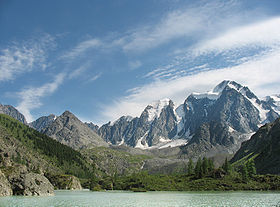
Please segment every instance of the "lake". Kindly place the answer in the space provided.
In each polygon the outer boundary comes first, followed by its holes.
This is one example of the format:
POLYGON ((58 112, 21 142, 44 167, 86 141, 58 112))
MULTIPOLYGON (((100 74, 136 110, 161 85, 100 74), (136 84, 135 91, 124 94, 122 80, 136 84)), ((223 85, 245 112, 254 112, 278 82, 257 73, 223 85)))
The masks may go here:
POLYGON ((152 192, 138 193, 119 191, 96 192, 84 191, 64 191, 60 190, 55 192, 55 196, 45 197, 28 197, 20 196, 0 197, 0 206, 11 207, 52 207, 50 206, 59 207, 67 207, 74 206, 81 207, 85 206, 88 207, 92 206, 97 207, 170 207, 195 207, 199 206, 203 207, 210 206, 228 207, 235 206, 233 207, 242 206, 253 207, 260 206, 269 206, 280 207, 280 192, 152 192))

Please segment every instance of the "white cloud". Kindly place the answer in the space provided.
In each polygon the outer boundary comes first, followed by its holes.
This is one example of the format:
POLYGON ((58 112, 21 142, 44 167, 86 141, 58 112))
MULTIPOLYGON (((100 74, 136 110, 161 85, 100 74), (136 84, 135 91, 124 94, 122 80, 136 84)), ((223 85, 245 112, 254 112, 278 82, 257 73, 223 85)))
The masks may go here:
POLYGON ((99 73, 95 75, 90 78, 89 81, 90 82, 94 81, 101 77, 102 73, 99 73))
MULTIPOLYGON (((201 39, 202 38, 206 38, 233 26, 245 24, 253 16, 255 21, 256 20, 261 17, 255 10, 247 11, 245 13, 240 11, 240 4, 236 1, 221 1, 218 0, 214 1, 208 1, 196 2, 196 4, 170 12, 159 21, 152 24, 148 24, 135 29, 117 41, 123 48, 125 52, 136 51, 142 51, 160 46, 161 45, 169 42, 172 40, 184 37, 188 37, 192 39, 192 41, 201 39)), ((189 39, 185 39, 187 43, 189 39)))
POLYGON ((56 76, 54 81, 43 85, 40 87, 31 87, 24 89, 17 93, 18 98, 20 99, 20 103, 19 104, 16 108, 22 113, 23 113, 27 120, 29 122, 33 121, 33 117, 31 114, 31 110, 38 108, 43 105, 40 99, 46 96, 50 95, 55 92, 57 88, 61 85, 64 79, 65 75, 66 74, 61 73, 56 76))
POLYGON ((123 115, 139 116, 147 104, 151 103, 152 101, 164 98, 170 98, 176 102, 174 103, 181 104, 191 92, 204 92, 211 89, 220 82, 226 79, 229 80, 234 80, 247 86, 260 97, 271 94, 280 93, 280 84, 279 86, 280 78, 279 72, 280 58, 280 50, 278 50, 273 52, 241 64, 237 66, 197 73, 193 75, 185 76, 174 79, 162 81, 163 80, 158 80, 146 85, 130 90, 129 95, 114 101, 114 103, 109 105, 103 106, 102 114, 105 120, 114 120, 123 115))
POLYGON ((81 55, 87 51, 87 50, 99 47, 102 44, 100 40, 95 38, 80 42, 78 45, 68 52, 64 54, 61 58, 64 59, 70 59, 70 60, 75 58, 81 55))
POLYGON ((82 65, 81 66, 74 70, 70 72, 69 73, 68 78, 71 79, 75 78, 79 76, 89 68, 90 64, 91 63, 87 63, 82 65))
POLYGON ((231 28, 226 31, 216 35, 216 37, 202 41, 198 44, 186 49, 185 51, 180 51, 180 56, 176 53, 173 61, 168 65, 157 68, 152 71, 147 73, 145 77, 151 77, 155 79, 160 79, 177 78, 178 76, 182 76, 194 74, 198 72, 207 71, 220 68, 219 64, 224 66, 227 65, 237 65, 264 56, 269 53, 279 50, 280 46, 280 28, 277 26, 280 25, 280 17, 275 17, 252 24, 231 28))
POLYGON ((15 79, 19 75, 26 72, 30 72, 37 69, 45 70, 46 66, 47 51, 49 47, 54 46, 54 38, 49 35, 43 35, 42 37, 36 40, 30 40, 22 43, 22 44, 18 43, 14 43, 13 45, 1 50, 0 53, 0 81, 6 81, 15 79))
POLYGON ((234 28, 224 33, 213 39, 201 42, 194 50, 194 52, 199 54, 203 53, 212 52, 222 52, 226 50, 230 50, 245 47, 251 47, 255 46, 266 47, 280 47, 280 17, 273 18, 245 26, 234 28))

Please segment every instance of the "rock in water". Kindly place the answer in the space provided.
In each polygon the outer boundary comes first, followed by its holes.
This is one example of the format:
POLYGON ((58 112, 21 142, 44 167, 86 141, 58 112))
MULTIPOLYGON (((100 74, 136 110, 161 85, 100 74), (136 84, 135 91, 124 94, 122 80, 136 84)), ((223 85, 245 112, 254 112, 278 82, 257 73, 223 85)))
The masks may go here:
POLYGON ((76 190, 82 190, 82 187, 78 178, 72 175, 46 175, 52 184, 54 185, 55 189, 76 190))
POLYGON ((25 185, 24 195, 36 195, 43 196, 50 195, 54 195, 54 188, 53 186, 45 176, 39 174, 33 173, 29 173, 24 176, 24 187, 25 185))
POLYGON ((72 183, 70 187, 70 190, 82 190, 82 187, 78 178, 74 176, 71 176, 71 183, 72 183))
POLYGON ((54 195, 54 187, 44 175, 28 172, 27 171, 25 166, 21 166, 14 170, 11 174, 7 176, 10 183, 12 187, 13 193, 14 195, 18 195, 33 196, 31 195, 45 196, 54 195))
POLYGON ((0 169, 0 196, 8 196, 12 195, 13 192, 9 182, 5 176, 0 169))

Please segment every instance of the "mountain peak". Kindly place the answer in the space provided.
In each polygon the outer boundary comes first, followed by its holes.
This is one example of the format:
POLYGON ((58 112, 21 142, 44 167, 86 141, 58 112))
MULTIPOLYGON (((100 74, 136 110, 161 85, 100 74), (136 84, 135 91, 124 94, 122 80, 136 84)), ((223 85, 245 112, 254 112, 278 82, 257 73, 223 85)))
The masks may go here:
POLYGON ((145 111, 147 111, 148 115, 148 121, 153 121, 157 116, 158 118, 160 114, 162 110, 162 109, 168 106, 172 106, 173 108, 174 104, 170 99, 166 98, 164 99, 158 100, 153 102, 146 107, 145 111))
POLYGON ((211 100, 215 100, 219 98, 224 90, 224 89, 228 87, 229 88, 233 89, 239 92, 242 90, 240 89, 246 88, 235 81, 225 80, 219 84, 211 91, 209 91, 205 93, 198 93, 194 92, 189 96, 196 98, 196 99, 200 99, 207 98, 211 100))
POLYGON ((64 112, 63 113, 61 116, 66 117, 71 117, 69 116, 74 117, 76 116, 71 112, 67 110, 64 112))
POLYGON ((236 89, 238 92, 243 86, 238 83, 234 81, 226 80, 224 80, 213 89, 213 93, 221 93, 227 86, 231 88, 236 89))
POLYGON ((153 107, 154 108, 161 108, 166 106, 170 104, 170 101, 173 102, 169 99, 167 98, 163 98, 165 99, 162 99, 155 101, 148 105, 149 106, 153 107))

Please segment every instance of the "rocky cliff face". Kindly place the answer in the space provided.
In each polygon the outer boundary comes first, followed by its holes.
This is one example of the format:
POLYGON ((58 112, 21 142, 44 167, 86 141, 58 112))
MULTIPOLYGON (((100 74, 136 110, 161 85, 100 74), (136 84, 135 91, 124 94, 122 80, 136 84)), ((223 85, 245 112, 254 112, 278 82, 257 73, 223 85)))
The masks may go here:
POLYGON ((5 114, 10 116, 25 124, 27 124, 27 122, 23 114, 20 113, 17 109, 12 106, 8 105, 1 105, 0 103, 0 114, 5 114))
POLYGON ((265 174, 269 173, 274 174, 280 174, 280 117, 278 119, 271 123, 265 125, 260 128, 251 138, 251 139, 243 143, 240 149, 236 153, 231 162, 235 162, 242 159, 244 161, 250 159, 254 159, 257 170, 257 172, 265 174))
POLYGON ((99 126, 94 124, 91 122, 89 123, 85 122, 86 125, 90 128, 96 133, 98 133, 99 127, 99 126))
POLYGON ((42 132, 50 125, 55 121, 56 117, 54 114, 50 114, 52 115, 46 116, 41 117, 34 121, 29 124, 30 126, 40 132, 42 132))
POLYGON ((43 132, 45 134, 53 138, 62 143, 75 149, 78 149, 86 147, 99 146, 108 146, 108 144, 98 135, 85 124, 80 121, 77 117, 70 112, 69 111, 65 111, 62 115, 56 118, 43 132))
POLYGON ((5 175, 3 174, 1 170, 0 171, 0 196, 11 196, 13 193, 11 186, 5 175))

